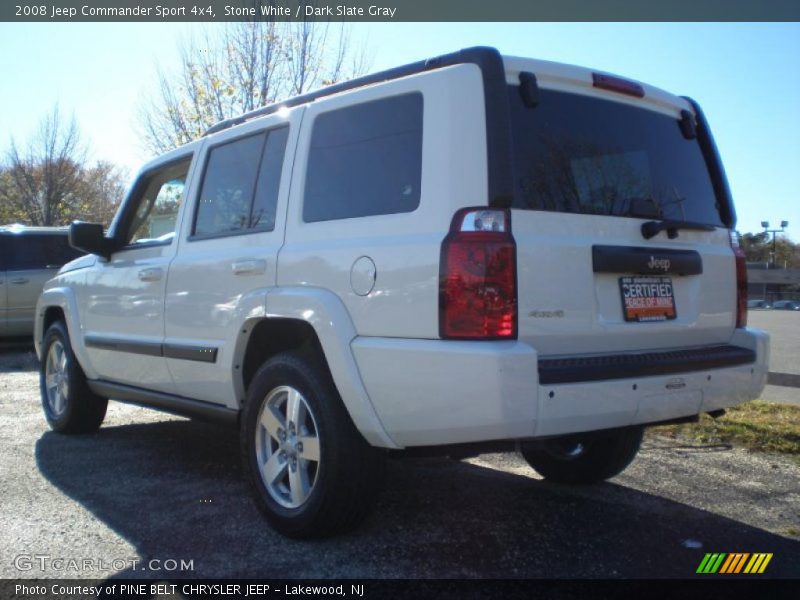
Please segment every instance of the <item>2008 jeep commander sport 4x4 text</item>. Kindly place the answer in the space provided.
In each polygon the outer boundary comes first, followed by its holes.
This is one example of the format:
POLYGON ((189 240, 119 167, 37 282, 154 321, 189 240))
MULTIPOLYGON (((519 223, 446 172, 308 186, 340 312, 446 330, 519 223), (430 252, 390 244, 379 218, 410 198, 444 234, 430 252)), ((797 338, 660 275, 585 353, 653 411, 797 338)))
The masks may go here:
POLYGON ((494 49, 473 48, 347 82, 216 124, 205 136, 146 165, 105 235, 99 225, 75 223, 71 230, 71 244, 92 254, 66 265, 48 284, 38 303, 36 331, 44 412, 56 432, 89 432, 101 426, 108 398, 239 424, 244 465, 259 506, 277 531, 299 537, 328 535, 352 527, 366 514, 380 483, 384 457, 392 452, 412 448, 461 456, 503 446, 519 449, 536 472, 553 481, 580 483, 602 480, 620 473, 636 455, 644 426, 711 413, 758 396, 766 382, 768 336, 746 327, 745 260, 730 242, 736 214, 708 124, 696 103, 646 85, 572 66, 499 55, 494 49))

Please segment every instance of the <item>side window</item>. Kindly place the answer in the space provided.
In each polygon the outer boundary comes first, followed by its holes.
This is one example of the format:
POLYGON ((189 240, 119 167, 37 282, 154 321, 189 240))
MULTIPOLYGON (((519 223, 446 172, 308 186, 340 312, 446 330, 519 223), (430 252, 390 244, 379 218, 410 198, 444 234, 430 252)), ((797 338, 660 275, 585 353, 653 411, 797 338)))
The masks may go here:
POLYGON ((8 266, 8 270, 25 270, 44 269, 47 264, 47 258, 46 245, 47 237, 42 235, 12 235, 9 238, 11 260, 8 266))
POLYGON ((304 197, 303 218, 306 223, 413 211, 419 206, 421 181, 423 97, 421 93, 411 93, 347 107, 319 115, 314 122, 309 153, 304 197))
POLYGON ((183 199, 183 194, 191 158, 186 158, 148 175, 143 183, 144 192, 138 200, 133 217, 128 228, 127 242, 131 244, 154 243, 169 243, 174 236, 178 212, 183 199))
POLYGON ((51 269, 58 268, 77 257, 83 254, 79 251, 69 247, 67 234, 53 234, 39 233, 14 236, 9 236, 8 241, 11 259, 8 270, 17 270, 51 269))
POLYGON ((275 225, 276 211, 278 195, 286 145, 289 131, 289 127, 283 127, 270 132, 265 147, 252 208, 250 224, 252 228, 268 231, 272 231, 275 225))
POLYGON ((217 236, 246 231, 273 231, 275 224, 275 216, 280 177, 289 127, 281 128, 235 140, 212 148, 209 152, 199 197, 193 234, 197 236, 217 236))
POLYGON ((60 267, 83 254, 84 253, 70 246, 67 235, 54 235, 48 236, 47 253, 48 267, 60 267))

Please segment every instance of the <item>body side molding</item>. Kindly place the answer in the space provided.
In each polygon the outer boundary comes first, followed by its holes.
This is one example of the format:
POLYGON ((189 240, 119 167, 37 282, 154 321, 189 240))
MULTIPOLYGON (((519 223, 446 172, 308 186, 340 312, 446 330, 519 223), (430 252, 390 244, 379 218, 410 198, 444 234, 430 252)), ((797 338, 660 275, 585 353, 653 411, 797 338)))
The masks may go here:
POLYGON ((201 346, 131 340, 126 340, 89 334, 85 338, 85 346, 100 349, 153 356, 212 363, 216 362, 218 348, 201 346))
POLYGON ((88 380, 87 382, 91 390, 98 395, 122 402, 153 408, 176 415, 199 418, 209 421, 228 424, 236 424, 238 417, 238 411, 223 406, 173 395, 100 380, 88 380))

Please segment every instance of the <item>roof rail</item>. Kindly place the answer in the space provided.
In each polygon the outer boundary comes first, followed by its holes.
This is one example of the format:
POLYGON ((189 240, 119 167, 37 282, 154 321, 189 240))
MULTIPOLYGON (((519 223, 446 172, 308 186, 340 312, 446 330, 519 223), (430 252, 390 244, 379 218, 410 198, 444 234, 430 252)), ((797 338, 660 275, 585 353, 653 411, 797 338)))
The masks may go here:
POLYGON ((329 86, 279 102, 255 109, 241 115, 223 120, 215 124, 205 131, 204 137, 243 123, 249 120, 274 113, 283 108, 287 108, 311 102, 317 99, 364 86, 396 79, 410 75, 453 65, 470 63, 477 64, 482 70, 491 63, 498 63, 502 66, 502 58, 496 48, 486 47, 472 47, 466 49, 363 76, 329 86))
POLYGON ((454 52, 368 75, 336 84, 257 109, 219 122, 208 129, 203 136, 210 135, 243 123, 249 120, 274 113, 283 108, 289 108, 348 90, 396 79, 414 74, 460 64, 474 64, 481 69, 486 115, 486 132, 488 171, 488 204, 501 209, 510 207, 514 196, 509 109, 504 62, 497 49, 489 47, 471 47, 454 52))

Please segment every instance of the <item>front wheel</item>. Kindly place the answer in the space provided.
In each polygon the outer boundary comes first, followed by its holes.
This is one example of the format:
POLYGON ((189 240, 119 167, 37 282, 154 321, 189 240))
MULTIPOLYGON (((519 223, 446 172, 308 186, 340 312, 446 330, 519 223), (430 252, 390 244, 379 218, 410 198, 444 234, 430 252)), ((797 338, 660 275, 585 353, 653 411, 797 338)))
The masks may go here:
POLYGON ((297 538, 325 537, 353 528, 367 515, 380 488, 383 470, 383 452, 369 445, 355 428, 326 370, 316 361, 297 354, 287 353, 275 357, 266 362, 256 374, 249 387, 241 425, 241 444, 243 463, 258 506, 272 526, 282 534, 297 538))
POLYGON ((606 432, 595 432, 565 436, 534 442, 526 442, 521 445, 521 453, 530 466, 546 479, 554 482, 570 484, 585 484, 599 482, 615 476, 622 472, 634 459, 640 447, 644 429, 638 426, 606 432))
POLYGON ((57 321, 49 327, 43 339, 40 372, 40 388, 42 404, 46 419, 53 430, 62 433, 89 433, 97 430, 103 422, 106 412, 108 400, 93 393, 89 388, 84 374, 73 353, 67 329, 63 322, 57 321))

